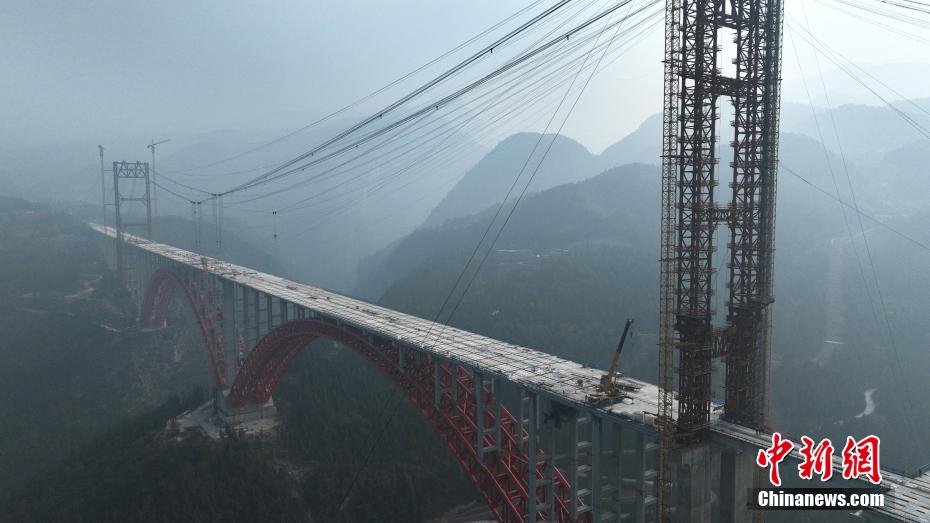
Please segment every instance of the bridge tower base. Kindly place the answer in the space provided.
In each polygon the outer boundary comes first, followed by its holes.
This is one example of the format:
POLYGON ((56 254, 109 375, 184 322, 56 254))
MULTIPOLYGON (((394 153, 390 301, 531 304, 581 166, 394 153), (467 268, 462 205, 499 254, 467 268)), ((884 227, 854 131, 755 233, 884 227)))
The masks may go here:
POLYGON ((259 405, 252 403, 248 403, 244 406, 240 408, 233 407, 228 400, 229 389, 224 388, 216 390, 214 398, 214 406, 216 414, 225 424, 233 426, 242 423, 277 417, 277 411, 273 399, 270 398, 266 403, 259 405))
POLYGON ((674 470, 675 474, 674 521, 684 523, 712 523, 713 519, 712 501, 714 492, 711 487, 716 471, 714 466, 715 460, 709 443, 684 446, 676 448, 673 455, 675 465, 674 470))
POLYGON ((756 478, 760 470, 754 463, 755 456, 750 452, 742 452, 731 449, 721 449, 715 454, 719 460, 720 479, 716 483, 720 489, 718 498, 719 516, 714 519, 726 523, 735 523, 754 520, 748 507, 749 501, 749 487, 756 484, 756 478))

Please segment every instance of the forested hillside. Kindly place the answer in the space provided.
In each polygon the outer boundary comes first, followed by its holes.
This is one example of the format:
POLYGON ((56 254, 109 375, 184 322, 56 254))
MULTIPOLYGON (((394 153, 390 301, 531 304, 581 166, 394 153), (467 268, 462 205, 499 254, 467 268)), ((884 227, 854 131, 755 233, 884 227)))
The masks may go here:
MULTIPOLYGON (((777 235, 773 399, 773 424, 792 433, 809 433, 838 438, 849 432, 880 434, 888 444, 882 454, 887 465, 930 461, 930 447, 916 435, 930 431, 930 415, 912 407, 914 398, 930 394, 930 387, 920 372, 930 361, 922 347, 930 332, 921 302, 930 292, 930 252, 870 219, 862 218, 869 251, 863 243, 856 212, 819 191, 833 192, 836 175, 846 184, 840 157, 809 137, 787 133, 782 138, 781 162, 784 167, 779 183, 777 235), (891 423, 896 419, 910 419, 908 424, 891 423), (876 407, 867 409, 867 395, 876 407)), ((443 319, 454 309, 453 325, 605 368, 625 317, 636 318, 633 343, 624 353, 622 371, 653 381, 656 368, 658 221, 658 167, 628 165, 577 184, 561 186, 527 197, 521 204, 459 306, 459 288, 444 311, 443 319)), ((380 267, 387 278, 395 278, 380 300, 386 305, 434 318, 495 210, 418 231, 401 241, 380 267)), ((930 209, 888 215, 889 208, 871 198, 873 193, 860 193, 859 205, 868 216, 877 216, 889 227, 927 243, 920 226, 930 215, 930 209)), ((716 309, 725 311, 727 265, 723 256, 718 256, 716 309)), ((869 170, 849 162, 851 185, 864 186, 872 176, 869 170)), ((717 236, 719 250, 729 237, 717 236)))
MULTIPOLYGON (((6 420, 0 429, 0 521, 372 521, 418 521, 438 516, 456 505, 477 501, 478 495, 433 432, 375 369, 351 352, 321 342, 308 349, 290 366, 274 396, 283 420, 277 435, 257 441, 234 437, 214 441, 187 433, 179 440, 164 430, 171 418, 209 398, 209 371, 199 335, 183 300, 174 300, 166 330, 144 333, 135 329, 135 301, 120 287, 104 261, 97 234, 70 215, 22 200, 0 200, 0 371, 0 414, 6 420)), ((274 262, 226 232, 223 255, 265 270, 279 270, 274 262)), ((181 220, 161 222, 160 237, 183 245, 191 225, 181 220)))
POLYGON ((60 466, 13 489, 11 496, 2 507, 5 521, 70 521, 81 522, 118 521, 153 522, 178 521, 307 521, 309 514, 292 478, 284 471, 274 466, 273 453, 270 446, 230 434, 221 441, 214 441, 194 433, 177 434, 163 430, 173 417, 199 404, 207 396, 201 391, 181 399, 173 398, 152 411, 129 420, 95 440, 92 444, 75 452, 60 466))
POLYGON ((197 339, 184 329, 169 333, 141 333, 134 329, 135 304, 118 284, 103 259, 95 233, 72 217, 44 206, 6 198, 0 200, 0 398, 0 415, 5 420, 0 426, 0 491, 69 455, 121 420, 158 405, 172 395, 202 385, 207 365, 201 353, 182 349, 197 339))
MULTIPOLYGON (((135 305, 106 266, 95 235, 75 218, 41 205, 7 199, 0 202, 0 391, 5 422, 0 434, 0 511, 16 521, 64 519, 119 522, 140 509, 150 521, 171 521, 182 511, 209 520, 253 520, 264 513, 276 520, 351 521, 424 521, 480 498, 432 432, 377 371, 352 352, 322 342, 309 347, 290 366, 273 395, 283 421, 275 436, 258 441, 232 437, 217 442, 189 435, 177 441, 162 430, 169 419, 194 403, 193 389, 208 387, 206 361, 191 316, 180 301, 171 308, 167 330, 143 334, 134 329, 135 305), (110 491, 121 501, 107 502, 110 491), (183 490, 171 481, 182 477, 183 490)), ((859 151, 846 157, 807 135, 786 133, 782 139, 777 232, 773 424, 791 433, 840 438, 849 433, 877 433, 884 439, 883 462, 892 466, 930 461, 930 449, 918 435, 930 431, 930 415, 915 407, 930 390, 921 370, 930 365, 930 355, 921 349, 930 335, 923 302, 930 291, 930 259, 924 227, 930 210, 918 194, 896 207, 904 192, 893 179, 920 181, 925 141, 887 150, 859 151), (851 203, 850 187, 859 195, 862 225, 852 205, 840 206, 834 194, 851 203)), ((585 179, 532 193, 522 202, 460 304, 457 292, 443 313, 457 326, 596 366, 605 367, 627 316, 637 319, 620 370, 648 380, 655 380, 659 185, 657 165, 628 164, 585 179)), ((412 233, 366 261, 363 291, 387 305, 433 319, 497 208, 492 205, 412 233)), ((294 276, 296 271, 227 229, 220 247, 207 227, 200 251, 269 272, 294 276)), ((193 248, 193 225, 185 219, 169 218, 157 222, 158 238, 182 247, 193 248)), ((649 141, 633 138, 602 157, 643 152, 649 141)), ((718 276, 716 308, 723 311, 728 290, 718 276)), ((718 256, 718 274, 728 272, 724 258, 718 256)))

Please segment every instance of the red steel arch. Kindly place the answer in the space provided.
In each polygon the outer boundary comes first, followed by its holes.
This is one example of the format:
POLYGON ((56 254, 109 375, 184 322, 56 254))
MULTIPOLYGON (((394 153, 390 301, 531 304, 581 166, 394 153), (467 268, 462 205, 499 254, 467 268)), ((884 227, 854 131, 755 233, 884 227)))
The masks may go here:
POLYGON ((157 330, 165 327, 167 314, 174 292, 178 288, 182 289, 197 320, 200 332, 209 357, 215 380, 218 385, 226 385, 222 330, 217 324, 221 317, 212 300, 210 286, 191 278, 187 278, 172 270, 165 268, 160 268, 153 273, 148 282, 143 299, 138 322, 140 330, 157 330))
MULTIPOLYGON (((327 321, 310 319, 290 321, 273 329, 262 338, 242 364, 229 395, 231 405, 240 407, 251 401, 260 404, 268 401, 277 381, 298 352, 316 339, 327 338, 356 351, 377 367, 421 414, 449 449, 478 489, 498 520, 509 522, 526 522, 529 496, 527 481, 529 466, 526 432, 510 412, 501 405, 499 415, 495 410, 490 389, 484 389, 482 400, 487 404, 479 428, 485 433, 483 447, 495 445, 493 432, 487 429, 495 426, 497 415, 501 417, 501 450, 485 453, 480 461, 477 456, 477 436, 479 429, 473 377, 461 368, 443 363, 436 365, 433 356, 420 351, 406 350, 401 352, 390 344, 373 342, 365 335, 327 321), (434 374, 438 367, 440 375, 439 403, 437 407, 434 374)), ((564 476, 555 469, 555 521, 570 523, 569 500, 572 490, 564 476)), ((540 484, 544 483, 546 468, 545 461, 538 461, 535 471, 540 484)), ((548 520, 548 507, 537 513, 538 518, 548 520)), ((545 486, 533 494, 539 499, 545 496, 545 486)), ((590 521, 590 515, 588 511, 578 521, 590 521)))

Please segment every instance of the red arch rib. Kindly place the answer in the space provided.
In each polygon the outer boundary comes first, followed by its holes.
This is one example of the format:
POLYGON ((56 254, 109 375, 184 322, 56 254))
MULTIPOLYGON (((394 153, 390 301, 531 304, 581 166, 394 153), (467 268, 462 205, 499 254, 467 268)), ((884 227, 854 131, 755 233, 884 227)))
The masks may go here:
MULTIPOLYGON (((496 411, 491 391, 486 389, 482 396, 486 404, 483 420, 478 421, 472 376, 464 370, 441 363, 438 367, 440 372, 440 404, 436 407, 434 385, 434 362, 432 356, 418 351, 403 351, 403 371, 399 364, 401 353, 390 345, 372 343, 367 337, 335 324, 320 320, 294 320, 274 328, 263 337, 242 364, 228 397, 233 406, 240 407, 251 401, 262 405, 269 400, 276 383, 298 352, 318 338, 328 338, 361 354, 379 369, 420 413, 450 450, 477 488, 499 521, 526 522, 529 496, 527 481, 529 462, 527 458, 526 433, 513 415, 502 406, 496 411), (482 460, 477 459, 477 434, 485 432, 483 447, 495 445, 493 432, 485 429, 495 426, 497 416, 501 417, 502 447, 497 451, 486 452, 482 460), (453 396, 453 381, 457 383, 453 396)), ((572 491, 564 476, 555 470, 555 521, 571 522, 567 501, 572 491)), ((545 461, 536 464, 536 476, 542 481, 545 476, 545 461)), ((547 509, 536 514, 541 518, 548 516, 547 509)), ((591 513, 587 513, 579 519, 587 521, 591 513)), ((533 495, 544 495, 542 488, 533 495)))
POLYGON ((197 320, 204 346, 208 354, 216 383, 221 386, 226 384, 222 342, 216 327, 208 317, 206 309, 210 305, 206 289, 201 289, 193 282, 166 268, 159 268, 150 278, 145 291, 139 317, 139 329, 145 331, 165 328, 167 313, 175 290, 179 287, 183 290, 189 304, 197 320))

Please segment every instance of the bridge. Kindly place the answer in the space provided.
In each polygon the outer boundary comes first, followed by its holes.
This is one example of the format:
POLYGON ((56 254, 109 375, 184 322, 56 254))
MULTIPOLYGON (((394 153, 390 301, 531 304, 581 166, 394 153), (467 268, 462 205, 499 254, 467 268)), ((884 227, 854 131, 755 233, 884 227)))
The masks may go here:
MULTIPOLYGON (((651 2, 614 1, 575 25, 555 22, 551 32, 529 48, 454 83, 453 79, 532 27, 561 12, 572 0, 559 0, 507 33, 381 109, 265 172, 223 187, 205 188, 174 182, 194 197, 157 185, 147 163, 113 162, 115 229, 94 227, 114 244, 117 273, 140 298, 140 329, 162 329, 173 295, 183 294, 196 316, 211 365, 216 408, 230 424, 273 411, 273 388, 296 354, 317 339, 327 338, 364 356, 406 397, 451 451, 499 521, 674 521, 693 522, 762 520, 762 513, 748 509, 749 487, 767 484, 753 458, 770 444, 769 409, 775 230, 784 6, 782 0, 716 0, 651 2), (466 332, 310 286, 129 235, 126 226, 145 226, 152 239, 152 192, 157 187, 190 205, 198 247, 204 202, 212 206, 218 246, 221 242, 223 198, 250 193, 241 203, 268 199, 344 165, 361 165, 361 145, 375 150, 402 136, 405 128, 455 103, 472 107, 462 96, 508 92, 503 77, 518 83, 556 54, 563 41, 577 50, 608 32, 626 32, 631 38, 650 21, 659 22, 664 11, 664 23, 658 377, 656 385, 624 377, 604 402, 603 372, 541 352, 466 332), (121 204, 144 203, 145 222, 124 224, 121 204), (713 403, 714 364, 722 364, 723 403, 713 403), (119 181, 144 183, 143 197, 123 196, 119 181), (725 317, 718 318, 714 306, 717 290, 725 288, 725 317), (733 105, 729 132, 721 121, 720 103, 733 105), (311 177, 284 188, 280 182, 314 168, 311 177), (720 143, 728 143, 733 160, 723 168, 720 143), (725 266, 726 276, 719 283, 715 274, 725 266)), ((854 519, 882 521, 930 521, 930 477, 884 470, 884 506, 850 513, 854 519)), ((873 487, 835 475, 832 486, 873 487)), ((589 63, 586 54, 575 76, 589 63)))
MULTIPOLYGON (((109 253, 122 252, 125 284, 140 300, 139 329, 164 329, 169 305, 176 295, 185 299, 197 321, 212 371, 217 410, 231 423, 269 411, 274 386, 296 354, 317 339, 328 339, 356 351, 384 374, 431 426, 477 488, 498 521, 641 522, 658 520, 658 433, 656 416, 660 394, 658 386, 624 376, 619 381, 625 395, 607 406, 590 401, 604 372, 541 352, 450 327, 315 287, 146 239, 92 223, 109 253)), ((708 446, 677 446, 672 454, 672 518, 676 521, 750 521, 754 515, 747 507, 749 491, 761 470, 753 463, 758 449, 770 446, 771 434, 724 421, 715 408, 710 421, 708 446)), ((883 507, 851 514, 856 521, 930 521, 930 479, 883 470, 882 488, 887 489, 883 507)), ((854 481, 840 482, 836 486, 868 486, 854 481)), ((785 461, 783 470, 794 469, 795 464, 785 461)))

